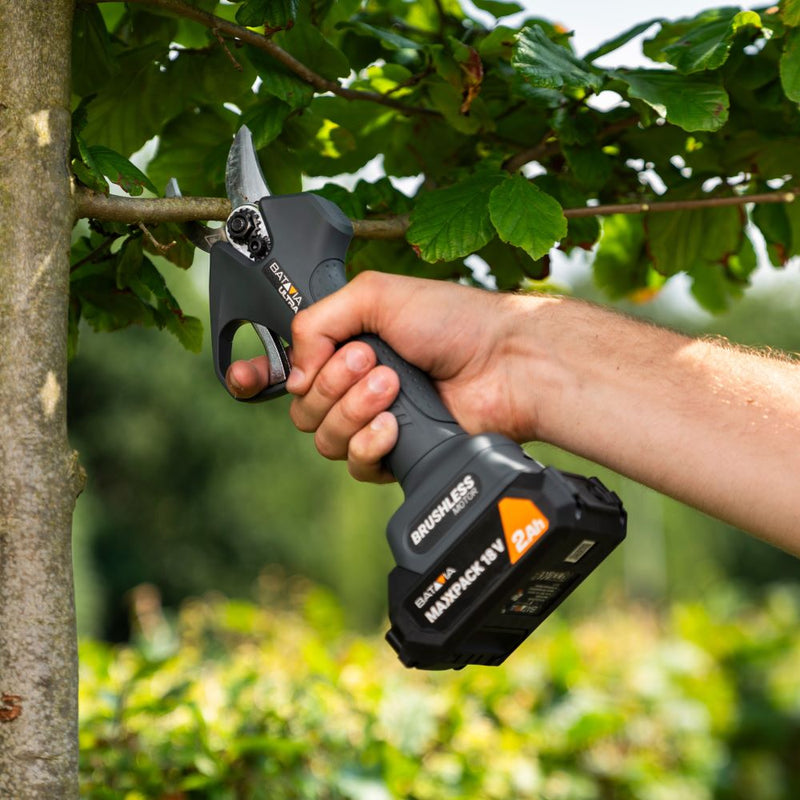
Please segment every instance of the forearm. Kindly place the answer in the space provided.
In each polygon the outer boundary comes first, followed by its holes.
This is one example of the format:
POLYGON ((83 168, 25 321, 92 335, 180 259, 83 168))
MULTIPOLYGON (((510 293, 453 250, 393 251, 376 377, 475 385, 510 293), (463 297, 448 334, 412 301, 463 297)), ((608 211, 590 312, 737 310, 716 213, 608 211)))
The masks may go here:
POLYGON ((696 340, 577 301, 561 300, 533 305, 519 298, 516 312, 521 318, 517 334, 529 337, 535 352, 526 379, 537 391, 537 437, 584 456, 764 538, 782 548, 800 555, 800 501, 797 494, 797 479, 800 474, 800 367, 794 362, 768 357, 704 340, 696 340))

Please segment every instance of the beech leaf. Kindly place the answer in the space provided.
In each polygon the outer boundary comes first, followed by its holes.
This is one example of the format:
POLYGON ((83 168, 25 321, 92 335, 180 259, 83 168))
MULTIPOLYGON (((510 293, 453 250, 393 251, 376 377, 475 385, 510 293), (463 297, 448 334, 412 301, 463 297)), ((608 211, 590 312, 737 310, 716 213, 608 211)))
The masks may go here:
POLYGON ((503 241, 521 248, 533 259, 537 260, 546 254, 567 232, 567 221, 557 200, 540 189, 521 175, 517 175, 507 179, 493 189, 489 202, 489 209, 491 220, 498 234, 503 241))

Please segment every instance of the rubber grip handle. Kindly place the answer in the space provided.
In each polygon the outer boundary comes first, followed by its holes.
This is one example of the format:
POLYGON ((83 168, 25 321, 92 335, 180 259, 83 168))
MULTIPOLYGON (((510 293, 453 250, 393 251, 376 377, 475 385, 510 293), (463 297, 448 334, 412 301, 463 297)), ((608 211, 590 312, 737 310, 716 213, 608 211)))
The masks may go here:
MULTIPOLYGON (((405 480, 415 465, 440 445, 456 436, 467 435, 443 404, 437 391, 426 374, 400 356, 375 334, 363 334, 353 338, 368 344, 375 352, 378 363, 392 368, 398 375, 400 382, 400 392, 389 410, 397 419, 399 431, 397 443, 385 460, 386 465, 398 481, 405 486, 405 480)), ((346 285, 343 263, 337 259, 332 259, 318 265, 311 277, 310 283, 312 299, 314 303, 346 285)))

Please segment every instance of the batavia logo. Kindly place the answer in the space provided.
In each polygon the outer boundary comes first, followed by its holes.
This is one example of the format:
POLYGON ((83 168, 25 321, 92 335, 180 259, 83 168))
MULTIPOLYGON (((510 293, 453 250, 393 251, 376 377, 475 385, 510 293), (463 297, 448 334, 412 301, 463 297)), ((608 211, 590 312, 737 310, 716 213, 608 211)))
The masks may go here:
POLYGON ((454 567, 447 567, 414 601, 415 605, 419 608, 423 607, 429 599, 439 592, 456 571, 454 567))
POLYGON ((303 296, 294 285, 276 261, 273 261, 261 269, 264 273, 271 281, 280 295, 292 311, 296 314, 300 309, 303 302, 303 296))

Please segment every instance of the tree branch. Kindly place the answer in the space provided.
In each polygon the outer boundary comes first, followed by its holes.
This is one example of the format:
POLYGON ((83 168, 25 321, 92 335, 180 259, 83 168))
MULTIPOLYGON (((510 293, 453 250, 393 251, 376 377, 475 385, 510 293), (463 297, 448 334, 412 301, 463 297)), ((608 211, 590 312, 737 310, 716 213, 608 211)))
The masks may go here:
MULTIPOLYGON (((225 34, 267 53, 290 71, 322 93, 329 92, 349 100, 367 101, 386 106, 410 115, 440 116, 439 112, 432 109, 410 106, 389 96, 380 93, 349 89, 343 86, 337 81, 327 79, 312 70, 266 36, 197 8, 179 0, 128 0, 139 5, 153 6, 176 16, 192 20, 210 29, 218 39, 221 34, 225 34)), ((84 0, 97 4, 114 0, 84 0)))
MULTIPOLYGON (((182 223, 201 220, 225 221, 231 210, 229 200, 222 198, 153 198, 143 199, 102 195, 80 187, 76 193, 76 218, 89 218, 133 224, 167 222, 182 223)), ((793 203, 799 190, 792 189, 764 193, 704 198, 692 200, 646 202, 592 206, 564 209, 564 217, 570 218, 663 212, 744 205, 752 203, 793 203)), ((391 239, 404 237, 410 222, 410 214, 402 214, 380 219, 352 220, 355 237, 369 239, 391 239)))

